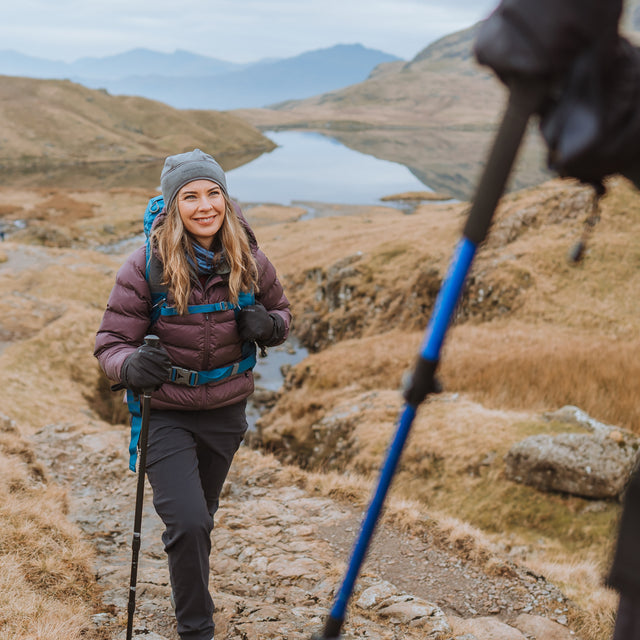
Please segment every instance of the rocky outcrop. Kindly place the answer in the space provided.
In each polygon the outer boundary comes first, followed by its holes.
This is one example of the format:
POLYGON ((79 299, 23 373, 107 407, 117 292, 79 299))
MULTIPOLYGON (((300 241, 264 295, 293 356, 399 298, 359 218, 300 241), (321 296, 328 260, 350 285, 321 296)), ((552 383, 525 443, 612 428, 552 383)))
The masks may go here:
POLYGON ((404 253, 399 249, 382 256, 366 256, 361 253, 355 253, 340 260, 326 268, 315 268, 304 273, 286 276, 293 282, 292 289, 298 290, 297 297, 305 289, 307 305, 296 313, 296 335, 302 344, 311 351, 318 351, 341 340, 360 337, 371 331, 387 330, 397 326, 420 328, 433 305, 441 284, 441 277, 435 266, 419 264, 409 273, 401 272, 389 277, 403 281, 399 290, 397 286, 384 286, 379 280, 385 276, 386 270, 393 271, 393 261, 404 253))
POLYGON ((510 626, 497 619, 488 617, 483 617, 470 620, 466 620, 455 618, 451 619, 455 640, 576 640, 576 635, 564 626, 556 622, 527 614, 521 614, 510 626))
MULTIPOLYGON (((304 307, 296 311, 296 335, 304 346, 314 353, 340 341, 397 328, 405 330, 422 330, 432 311, 443 280, 439 268, 426 257, 409 270, 394 267, 394 260, 403 254, 399 248, 382 256, 368 256, 358 253, 345 257, 327 268, 314 268, 300 275, 288 275, 287 279, 293 281, 296 297, 306 299, 304 307)), ((513 265, 502 264, 498 270, 493 266, 475 271, 469 278, 456 312, 456 322, 461 323, 472 318, 488 320, 508 314, 520 306, 523 294, 534 284, 532 276, 527 270, 513 265)))
POLYGON ((506 473, 511 480, 533 486, 543 491, 557 491, 594 499, 611 499, 619 497, 624 490, 629 478, 639 459, 640 439, 625 431, 599 423, 574 407, 565 407, 559 413, 547 415, 566 422, 570 420, 588 429, 592 433, 562 433, 558 435, 538 435, 529 437, 513 446, 505 457, 506 473))

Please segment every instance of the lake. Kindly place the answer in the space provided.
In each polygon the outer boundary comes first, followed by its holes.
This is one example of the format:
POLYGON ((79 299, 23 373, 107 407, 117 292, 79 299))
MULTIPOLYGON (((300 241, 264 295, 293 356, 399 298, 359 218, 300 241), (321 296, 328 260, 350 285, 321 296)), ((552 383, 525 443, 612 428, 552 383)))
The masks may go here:
POLYGON ((227 183, 231 196, 244 203, 269 203, 287 205, 304 202, 318 202, 344 204, 380 204, 381 197, 408 191, 431 191, 403 165, 379 159, 350 149, 336 140, 318 133, 293 131, 269 131, 264 133, 279 146, 274 151, 264 154, 247 164, 227 172, 227 183))

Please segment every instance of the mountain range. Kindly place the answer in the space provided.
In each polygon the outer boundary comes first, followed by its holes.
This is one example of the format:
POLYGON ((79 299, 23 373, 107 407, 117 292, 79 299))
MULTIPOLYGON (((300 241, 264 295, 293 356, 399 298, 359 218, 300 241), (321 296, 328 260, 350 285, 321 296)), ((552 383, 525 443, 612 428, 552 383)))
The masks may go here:
POLYGON ((285 59, 266 59, 250 64, 240 64, 178 50, 171 54, 143 49, 135 49, 121 54, 100 58, 86 57, 70 63, 31 57, 11 50, 0 51, 0 74, 43 79, 69 79, 92 89, 104 89, 114 95, 136 95, 160 101, 176 108, 223 110, 260 107, 290 99, 301 99, 348 86, 363 81, 378 64, 400 60, 396 56, 355 44, 340 44, 329 48, 316 50, 285 59))
MULTIPOLYGON (((378 61, 393 58, 355 45, 341 45, 284 60, 265 60, 245 67, 180 52, 171 55, 139 50, 106 59, 82 59, 72 68, 63 65, 60 69, 93 74, 115 84, 127 70, 140 82, 155 70, 164 74, 152 86, 157 99, 112 95, 106 90, 90 89, 76 82, 4 76, 0 85, 0 178, 5 183, 63 183, 98 163, 119 163, 124 170, 116 176, 118 183, 132 184, 140 179, 130 168, 132 162, 160 162, 167 152, 201 146, 217 150, 227 171, 275 147, 260 131, 291 129, 316 131, 335 138, 352 149, 408 167, 424 185, 463 201, 471 198, 506 101, 506 90, 490 71, 476 65, 472 50, 478 24, 430 44, 411 60, 378 61), (232 78, 261 94, 268 108, 239 108, 225 114, 211 108, 193 109, 169 107, 187 94, 193 102, 208 93, 239 95, 232 78), (370 61, 361 66, 360 79, 337 89, 347 79, 339 73, 363 58, 370 61), (284 77, 286 100, 269 93, 278 77, 284 77), (333 89, 320 89, 320 68, 325 70, 333 89), (314 85, 312 97, 295 98, 308 83, 314 85), (66 174, 52 173, 52 167, 65 166, 66 174)), ((513 190, 538 184, 550 178, 540 137, 528 135, 509 185, 513 190)), ((38 72, 27 57, 0 52, 0 72, 27 75, 38 72)), ((625 33, 637 41, 640 21, 640 0, 628 0, 624 20, 625 33)), ((40 73, 53 73, 55 63, 41 61, 40 73)), ((115 175, 112 166, 99 179, 115 175)))
MULTIPOLYGON (((506 90, 490 71, 478 65, 473 54, 473 47, 479 24, 449 35, 427 46, 410 61, 380 65, 365 81, 304 100, 292 100, 261 109, 233 111, 262 130, 307 129, 330 135, 352 149, 407 166, 418 179, 439 193, 446 193, 457 199, 468 200, 472 195, 506 101, 506 90)), ((543 150, 536 136, 528 136, 511 182, 511 188, 521 188, 543 182, 551 176, 544 168, 543 150)))
MULTIPOLYGON (((320 95, 301 100, 291 100, 259 110, 242 110, 234 112, 262 130, 303 129, 317 131, 333 137, 352 149, 407 166, 422 182, 440 193, 447 193, 463 201, 472 198, 490 145, 506 104, 507 91, 490 70, 479 66, 473 54, 473 45, 480 24, 450 34, 430 44, 409 61, 380 65, 365 81, 320 95)), ((509 189, 519 189, 538 184, 552 177, 546 168, 546 151, 533 122, 531 135, 526 137, 509 184, 509 189)), ((622 24, 624 34, 637 44, 640 40, 640 0, 626 0, 622 24)))

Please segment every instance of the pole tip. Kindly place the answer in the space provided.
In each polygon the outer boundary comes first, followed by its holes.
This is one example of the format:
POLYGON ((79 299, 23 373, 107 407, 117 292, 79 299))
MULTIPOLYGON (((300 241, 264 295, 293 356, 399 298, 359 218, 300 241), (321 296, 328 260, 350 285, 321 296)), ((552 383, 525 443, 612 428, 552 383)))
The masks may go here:
POLYGON ((340 640, 343 621, 344 620, 330 615, 327 618, 323 631, 312 635, 311 640, 340 640))
POLYGON ((568 256, 570 263, 575 264, 580 263, 584 255, 586 248, 584 241, 579 241, 570 249, 568 256))

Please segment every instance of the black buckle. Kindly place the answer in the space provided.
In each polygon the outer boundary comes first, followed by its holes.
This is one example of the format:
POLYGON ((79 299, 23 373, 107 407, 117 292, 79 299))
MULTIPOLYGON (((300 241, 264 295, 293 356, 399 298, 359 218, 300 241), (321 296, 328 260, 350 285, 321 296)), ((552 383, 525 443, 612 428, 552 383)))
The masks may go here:
POLYGON ((171 381, 177 384, 179 384, 192 387, 197 385, 198 376, 198 372, 191 370, 179 367, 174 366, 172 369, 172 374, 171 381))

